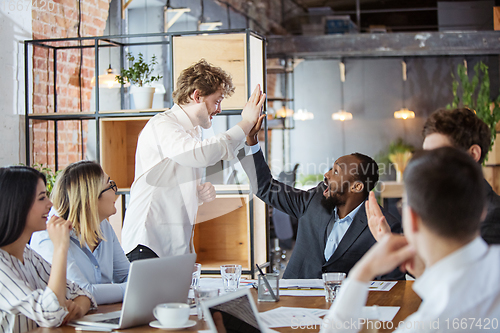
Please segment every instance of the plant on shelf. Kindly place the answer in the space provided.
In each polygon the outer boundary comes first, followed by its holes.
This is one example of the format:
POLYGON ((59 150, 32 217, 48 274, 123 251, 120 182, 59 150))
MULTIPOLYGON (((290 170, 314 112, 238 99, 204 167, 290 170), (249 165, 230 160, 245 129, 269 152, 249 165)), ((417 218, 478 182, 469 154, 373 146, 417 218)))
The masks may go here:
POLYGON ((396 181, 402 181, 402 176, 408 162, 411 157, 413 152, 415 149, 412 145, 405 143, 400 137, 396 140, 391 142, 387 150, 382 152, 375 158, 380 165, 384 165, 384 170, 380 170, 379 166, 379 173, 383 174, 390 173, 391 164, 396 171, 396 181))
MULTIPOLYGON (((36 162, 32 164, 32 167, 42 173, 46 178, 47 185, 46 183, 47 196, 50 196, 52 190, 55 184, 57 176, 61 171, 62 170, 54 171, 50 168, 48 166, 44 167, 43 164, 37 163, 36 162)), ((20 163, 18 164, 23 166, 26 164, 20 163)))
POLYGON ((324 179, 324 175, 322 174, 302 174, 298 177, 297 181, 297 185, 303 187, 310 187, 308 188, 315 186, 324 179))
POLYGON ((481 61, 474 66, 474 75, 470 81, 466 64, 459 64, 457 67, 458 81, 453 72, 451 75, 453 79, 452 88, 454 97, 452 103, 446 106, 448 108, 467 107, 475 111, 476 115, 489 126, 491 133, 491 143, 488 151, 491 151, 494 142, 496 137, 496 127, 497 123, 500 119, 500 94, 493 102, 490 97, 490 83, 488 66, 481 61))
POLYGON ((156 56, 154 55, 149 63, 145 62, 142 53, 139 53, 137 59, 129 52, 126 57, 129 62, 129 68, 125 69, 121 69, 121 73, 115 77, 120 84, 130 83, 135 86, 130 90, 134 97, 134 102, 137 109, 147 109, 151 108, 155 89, 154 87, 148 87, 151 83, 159 81, 164 76, 158 75, 156 76, 152 75, 154 70, 154 66, 158 64, 156 60, 156 56))

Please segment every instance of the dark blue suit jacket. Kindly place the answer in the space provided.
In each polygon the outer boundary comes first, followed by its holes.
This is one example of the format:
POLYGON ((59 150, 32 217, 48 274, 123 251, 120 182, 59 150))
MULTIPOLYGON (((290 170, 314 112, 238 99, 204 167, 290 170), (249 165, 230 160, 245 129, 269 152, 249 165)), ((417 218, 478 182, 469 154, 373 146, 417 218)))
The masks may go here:
MULTIPOLYGON (((326 187, 322 182, 308 191, 303 191, 281 183, 273 178, 261 150, 254 155, 244 156, 245 151, 241 150, 239 156, 241 162, 252 184, 252 188, 256 195, 267 204, 284 212, 298 219, 297 241, 283 277, 289 279, 298 279, 321 278, 322 272, 343 272, 348 273, 355 264, 376 241, 369 230, 364 205, 360 207, 350 226, 330 259, 326 261, 324 257, 324 252, 327 236, 327 226, 334 217, 333 207, 327 208, 324 204, 324 198, 323 193, 326 187)), ((401 222, 383 210, 385 216, 394 233, 402 233, 401 222)), ((380 279, 404 279, 404 274, 397 269, 380 279)))

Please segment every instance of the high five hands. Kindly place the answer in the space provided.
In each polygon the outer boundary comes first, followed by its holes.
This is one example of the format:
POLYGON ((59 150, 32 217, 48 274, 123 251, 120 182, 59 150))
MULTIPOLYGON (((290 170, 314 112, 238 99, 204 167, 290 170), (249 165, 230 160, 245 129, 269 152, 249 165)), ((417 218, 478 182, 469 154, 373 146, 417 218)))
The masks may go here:
POLYGON ((260 86, 261 85, 257 85, 254 91, 250 97, 248 101, 244 107, 241 114, 242 120, 239 124, 245 133, 247 136, 255 126, 261 116, 261 114, 266 95, 265 93, 261 93, 260 86))

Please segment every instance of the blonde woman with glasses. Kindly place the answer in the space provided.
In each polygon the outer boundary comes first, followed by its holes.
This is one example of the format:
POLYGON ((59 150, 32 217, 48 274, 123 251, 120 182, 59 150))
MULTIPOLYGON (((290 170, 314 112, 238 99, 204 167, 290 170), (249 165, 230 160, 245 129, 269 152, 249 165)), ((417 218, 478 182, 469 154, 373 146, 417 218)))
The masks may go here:
MULTIPOLYGON (((51 196, 54 205, 51 212, 72 222, 72 231, 70 235, 70 247, 68 253, 67 275, 69 279, 75 282, 92 293, 98 304, 106 304, 119 302, 123 300, 129 268, 129 263, 113 230, 107 219, 116 212, 115 205, 117 186, 102 169, 99 164, 91 161, 81 161, 71 164, 65 168, 58 177, 51 196)), ((34 234, 31 240, 31 247, 51 263, 54 251, 53 244, 45 230, 34 234)))

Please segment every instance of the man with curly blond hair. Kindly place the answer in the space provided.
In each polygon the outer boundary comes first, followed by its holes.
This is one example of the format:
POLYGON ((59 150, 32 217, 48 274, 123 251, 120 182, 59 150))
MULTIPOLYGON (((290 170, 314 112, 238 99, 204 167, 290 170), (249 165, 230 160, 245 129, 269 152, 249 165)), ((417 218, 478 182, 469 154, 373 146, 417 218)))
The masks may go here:
POLYGON ((203 168, 213 165, 221 160, 230 160, 236 157, 237 152, 244 144, 245 138, 259 118, 265 98, 258 85, 241 113, 242 120, 235 126, 226 131, 208 139, 202 139, 202 129, 211 128, 213 117, 220 113, 222 100, 234 92, 231 76, 220 68, 216 67, 202 59, 182 71, 177 81, 177 88, 172 94, 175 104, 171 109, 156 115, 146 124, 139 137, 136 150, 135 177, 130 193, 130 202, 126 212, 122 234, 122 245, 130 261, 154 257, 162 257, 185 254, 193 251, 192 241, 193 229, 199 205, 215 199, 215 188, 208 182, 200 185, 203 168))

